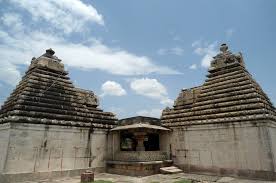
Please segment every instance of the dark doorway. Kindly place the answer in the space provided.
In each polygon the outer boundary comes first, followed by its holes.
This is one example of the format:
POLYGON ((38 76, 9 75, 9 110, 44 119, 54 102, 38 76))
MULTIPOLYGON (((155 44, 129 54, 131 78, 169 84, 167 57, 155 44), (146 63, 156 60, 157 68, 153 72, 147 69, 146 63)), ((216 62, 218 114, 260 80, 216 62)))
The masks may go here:
POLYGON ((149 133, 146 140, 144 141, 145 151, 156 151, 160 150, 159 145, 159 134, 149 133))
POLYGON ((121 142, 120 147, 121 151, 136 151, 137 142, 133 135, 134 134, 128 133, 121 133, 121 137, 120 142, 121 142))

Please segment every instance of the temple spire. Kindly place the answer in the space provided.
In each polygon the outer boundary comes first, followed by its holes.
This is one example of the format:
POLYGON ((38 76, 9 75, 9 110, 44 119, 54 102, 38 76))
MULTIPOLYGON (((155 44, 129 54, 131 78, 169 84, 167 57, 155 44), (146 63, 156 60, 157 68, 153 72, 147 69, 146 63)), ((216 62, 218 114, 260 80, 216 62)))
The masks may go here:
POLYGON ((46 50, 46 55, 51 56, 52 56, 56 53, 55 52, 52 48, 50 48, 46 50))
POLYGON ((211 72, 218 69, 224 68, 231 64, 238 64, 244 66, 244 63, 243 58, 241 53, 235 54, 232 53, 229 49, 228 45, 226 43, 222 43, 220 47, 220 53, 219 53, 215 56, 214 56, 212 61, 211 62, 211 66, 209 70, 209 72, 211 72))
POLYGON ((226 43, 222 43, 224 44, 221 44, 220 49, 221 52, 223 53, 227 52, 228 48, 228 47, 226 43))

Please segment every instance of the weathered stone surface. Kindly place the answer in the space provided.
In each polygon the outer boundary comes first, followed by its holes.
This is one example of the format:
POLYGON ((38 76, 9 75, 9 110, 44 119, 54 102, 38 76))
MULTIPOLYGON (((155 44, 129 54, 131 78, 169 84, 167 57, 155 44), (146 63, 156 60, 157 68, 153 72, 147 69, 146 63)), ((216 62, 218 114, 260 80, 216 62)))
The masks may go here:
POLYGON ((162 125, 169 127, 173 130, 168 145, 171 149, 173 159, 174 163, 180 167, 186 172, 197 172, 212 173, 218 175, 226 175, 247 177, 265 179, 276 179, 276 163, 275 159, 276 155, 276 117, 275 109, 268 97, 246 69, 243 59, 241 54, 234 54, 229 51, 227 45, 223 44, 221 47, 221 53, 214 57, 206 80, 202 86, 190 89, 182 90, 177 99, 173 108, 168 108, 163 111, 161 119, 162 125))
POLYGON ((241 54, 236 55, 231 53, 228 49, 227 45, 223 44, 221 48, 222 52, 215 56, 211 64, 208 77, 204 84, 201 86, 189 89, 182 90, 175 102, 174 108, 170 109, 168 108, 164 110, 161 118, 162 122, 162 125, 170 127, 195 124, 232 122, 241 121, 249 121, 247 120, 257 121, 261 119, 271 120, 276 122, 275 117, 276 115, 274 107, 267 96, 258 84, 252 77, 245 67, 245 65, 241 54))
MULTIPOLYGON (((21 174, 28 173, 51 172, 58 171, 63 172, 80 169, 93 168, 100 168, 104 169, 105 165, 105 158, 108 152, 107 145, 107 130, 101 129, 94 129, 92 132, 91 128, 68 126, 37 124, 17 123, 7 123, 1 125, 0 132, 2 138, 0 140, 1 147, 0 151, 2 151, 0 155, 1 157, 0 166, 2 168, 0 173, 7 174, 21 174)), ((66 175, 66 173, 59 173, 62 174, 66 175)))
POLYGON ((112 128, 115 124, 116 119, 113 113, 105 112, 98 108, 99 102, 97 96, 91 91, 75 88, 68 76, 68 72, 64 71, 64 66, 61 62, 54 54, 55 53, 52 49, 48 49, 45 54, 36 59, 33 59, 29 68, 22 80, 17 86, 2 107, 0 111, 0 123, 17 122, 38 123, 58 125, 81 126, 92 126, 96 128, 112 128))
POLYGON ((91 91, 75 88, 68 76, 68 72, 64 70, 64 66, 58 58, 54 55, 54 51, 50 49, 40 57, 32 60, 31 64, 25 75, 1 108, 0 113, 0 182, 15 182, 19 180, 27 180, 40 179, 57 176, 67 176, 72 174, 76 175, 80 175, 80 171, 89 168, 100 170, 104 170, 105 166, 105 157, 109 153, 108 142, 108 130, 116 125, 116 119, 114 113, 106 112, 98 108, 99 104, 97 96, 91 91))

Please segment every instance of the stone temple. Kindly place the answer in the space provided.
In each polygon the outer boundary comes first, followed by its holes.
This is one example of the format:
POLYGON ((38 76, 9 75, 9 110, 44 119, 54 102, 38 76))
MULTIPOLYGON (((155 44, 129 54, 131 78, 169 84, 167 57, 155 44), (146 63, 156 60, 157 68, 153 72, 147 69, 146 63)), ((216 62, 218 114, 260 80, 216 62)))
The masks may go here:
POLYGON ((246 177, 272 180, 276 180, 276 110, 265 93, 247 70, 241 53, 234 54, 229 51, 227 44, 221 44, 220 53, 213 58, 204 84, 197 87, 182 90, 176 100, 173 107, 164 109, 160 119, 141 116, 118 120, 113 113, 105 112, 99 108, 99 102, 97 97, 93 92, 74 87, 61 61, 52 49, 48 49, 42 56, 33 59, 25 75, 1 108, 0 113, 0 182, 13 182, 25 180, 43 179, 49 177, 67 176, 78 175, 87 169, 99 172, 106 172, 136 176, 150 175, 157 173, 171 172, 169 170, 210 174, 246 177))

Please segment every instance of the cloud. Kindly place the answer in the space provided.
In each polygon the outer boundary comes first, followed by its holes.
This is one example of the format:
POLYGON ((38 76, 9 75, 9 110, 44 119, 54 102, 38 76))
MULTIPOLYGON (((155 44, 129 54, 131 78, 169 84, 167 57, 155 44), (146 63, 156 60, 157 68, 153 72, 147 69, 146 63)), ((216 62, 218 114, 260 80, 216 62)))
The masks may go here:
POLYGON ((102 86, 101 88, 103 92, 101 96, 107 96, 105 95, 116 96, 122 96, 127 94, 126 92, 119 83, 112 81, 106 81, 102 86))
POLYGON ((194 70, 198 69, 197 68, 197 65, 196 64, 192 64, 189 68, 189 69, 194 70))
POLYGON ((56 55, 61 58, 66 67, 72 67, 85 70, 100 70, 111 74, 128 76, 133 75, 142 75, 154 73, 159 74, 179 74, 181 73, 166 66, 157 65, 148 57, 131 53, 121 48, 117 48, 111 47, 94 38, 92 34, 88 36, 91 37, 84 42, 73 40, 65 32, 80 31, 85 27, 88 27, 87 22, 95 22, 99 24, 103 23, 102 17, 91 5, 87 5, 78 0, 63 0, 59 1, 49 0, 42 1, 26 0, 11 0, 10 2, 14 9, 20 7, 31 15, 34 21, 30 21, 27 15, 21 11, 14 13, 6 13, 1 16, 0 21, 5 25, 0 27, 0 65, 1 71, 0 76, 0 80, 11 85, 16 85, 20 78, 20 73, 18 69, 18 65, 28 65, 33 56, 39 56, 43 54, 44 50, 51 47, 56 51, 56 55), (50 29, 43 29, 43 25, 47 25, 50 29), (58 28, 64 29, 64 32, 57 30, 58 28), (50 22, 49 26, 44 22, 50 22), (37 28, 42 26, 41 31, 37 28))
POLYGON ((127 51, 120 49, 111 48, 95 40, 86 45, 79 43, 73 43, 55 35, 35 31, 27 33, 20 33, 15 37, 8 32, 6 32, 0 28, 0 57, 1 61, 0 64, 1 68, 5 73, 0 73, 0 80, 10 84, 12 83, 15 85, 20 78, 20 74, 17 68, 17 64, 28 64, 33 56, 39 56, 43 53, 45 49, 51 47, 56 51, 56 55, 62 59, 64 63, 68 66, 86 70, 95 69, 118 75, 140 75, 153 73, 162 74, 179 74, 179 72, 164 66, 155 65, 148 57, 136 55, 127 51))
POLYGON ((92 6, 86 4, 79 0, 45 0, 41 1, 33 0, 9 0, 14 6, 22 8, 30 13, 34 21, 38 21, 40 20, 45 21, 53 26, 57 29, 62 30, 66 33, 76 32, 80 32, 84 30, 88 23, 92 22, 96 23, 100 25, 104 25, 104 21, 102 15, 98 13, 96 9, 92 6))
POLYGON ((171 105, 173 104, 173 100, 172 100, 168 97, 167 88, 155 79, 143 78, 141 79, 133 79, 130 84, 130 87, 136 94, 144 96, 152 99, 159 100, 161 104, 166 105, 171 105))
POLYGON ((216 47, 218 46, 217 42, 214 42, 210 44, 208 42, 204 42, 200 40, 196 40, 192 45, 192 46, 194 49, 194 53, 198 55, 202 56, 201 62, 201 66, 205 68, 209 68, 210 66, 210 64, 213 58, 217 53, 216 47))
POLYGON ((162 48, 157 51, 158 56, 159 55, 175 55, 179 56, 183 55, 184 51, 185 50, 179 47, 175 47, 173 48, 168 48, 170 49, 162 48))
POLYGON ((160 118, 162 111, 162 109, 150 109, 148 110, 143 110, 136 112, 137 115, 142 116, 146 116, 160 118))
POLYGON ((13 29, 13 31, 21 31, 23 29, 23 25, 22 20, 20 15, 16 13, 5 13, 1 18, 2 23, 9 28, 13 29))
POLYGON ((18 71, 16 66, 12 64, 5 62, 0 62, 0 80, 1 80, 6 83, 10 85, 14 86, 20 81, 21 75, 19 71, 18 71))
POLYGON ((210 64, 212 60, 214 55, 208 54, 208 53, 202 58, 201 62, 201 66, 205 68, 209 68, 210 66, 210 64))

